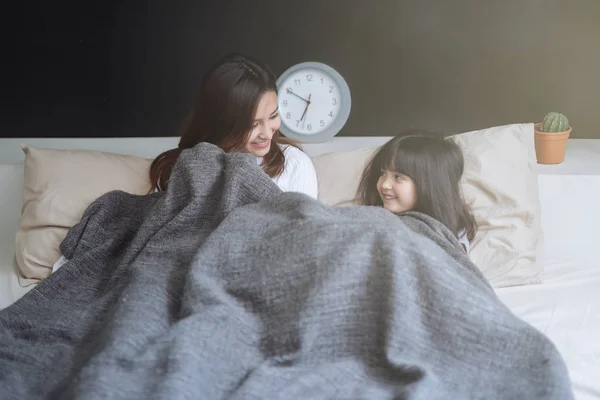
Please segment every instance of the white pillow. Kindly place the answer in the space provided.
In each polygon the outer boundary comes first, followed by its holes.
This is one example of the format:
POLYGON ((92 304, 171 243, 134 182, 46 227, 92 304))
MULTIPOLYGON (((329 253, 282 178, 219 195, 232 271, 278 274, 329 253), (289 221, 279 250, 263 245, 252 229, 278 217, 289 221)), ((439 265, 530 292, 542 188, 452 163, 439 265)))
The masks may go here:
POLYGON ((149 172, 150 160, 133 156, 85 150, 65 150, 43 149, 24 146, 23 150, 25 154, 24 177, 23 206, 15 241, 16 247, 15 251, 20 283, 23 286, 37 282, 51 275, 53 265, 60 257, 59 246, 70 228, 79 221, 85 210, 95 199, 112 190, 120 190, 139 195, 146 194, 150 189, 149 172))

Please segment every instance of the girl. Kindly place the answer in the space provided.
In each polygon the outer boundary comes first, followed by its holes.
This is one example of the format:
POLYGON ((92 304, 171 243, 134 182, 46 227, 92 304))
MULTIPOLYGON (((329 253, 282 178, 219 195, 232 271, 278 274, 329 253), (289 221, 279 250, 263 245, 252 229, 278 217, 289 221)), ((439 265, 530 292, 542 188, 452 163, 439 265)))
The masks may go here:
POLYGON ((255 156, 259 164, 263 169, 283 191, 301 192, 317 199, 317 181, 315 169, 309 157, 293 142, 280 136, 279 129, 281 121, 278 108, 276 78, 266 65, 244 55, 234 54, 222 58, 204 75, 198 96, 191 112, 183 124, 183 133, 177 148, 162 153, 153 162, 150 169, 150 178, 154 191, 166 190, 172 168, 182 150, 191 148, 202 142, 208 142, 221 148, 226 152, 247 152, 255 156))
POLYGON ((418 134, 395 137, 379 149, 363 173, 357 194, 361 205, 381 206, 396 214, 408 211, 417 211, 428 215, 440 221, 456 235, 465 251, 469 253, 470 245, 477 231, 477 225, 470 209, 462 197, 459 184, 464 168, 464 159, 460 147, 454 142, 439 136, 427 134, 418 134))

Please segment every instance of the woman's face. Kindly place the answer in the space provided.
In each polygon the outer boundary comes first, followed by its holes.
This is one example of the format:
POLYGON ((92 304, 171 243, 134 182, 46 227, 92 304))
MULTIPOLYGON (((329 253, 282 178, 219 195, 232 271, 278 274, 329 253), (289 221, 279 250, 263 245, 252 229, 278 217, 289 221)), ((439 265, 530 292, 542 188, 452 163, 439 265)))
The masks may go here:
POLYGON ((264 157, 269 151, 271 147, 271 139, 280 126, 281 122, 279 113, 276 93, 272 91, 263 94, 260 99, 259 103, 257 107, 250 133, 245 149, 256 157, 264 157))

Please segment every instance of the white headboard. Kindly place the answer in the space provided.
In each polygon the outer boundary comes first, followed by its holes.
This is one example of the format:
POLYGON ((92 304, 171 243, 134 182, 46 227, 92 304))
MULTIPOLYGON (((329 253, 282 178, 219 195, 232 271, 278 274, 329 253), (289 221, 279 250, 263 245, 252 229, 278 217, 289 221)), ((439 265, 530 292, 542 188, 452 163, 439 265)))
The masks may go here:
MULTIPOLYGON (((25 144, 33 147, 59 149, 73 149, 92 150, 124 154, 129 154, 149 158, 153 158, 165 150, 177 147, 179 137, 159 137, 155 138, 48 138, 0 139, 0 165, 22 165, 24 161, 24 156, 20 145, 25 144)), ((302 147, 309 156, 313 156, 326 153, 378 146, 388 141, 392 137, 337 137, 323 143, 303 143, 302 147)))
MULTIPOLYGON (((22 165, 24 161, 24 154, 21 149, 22 144, 40 148, 93 150, 124 154, 129 154, 152 159, 165 150, 177 147, 179 137, 158 137, 156 138, 24 138, 0 138, 0 165, 22 165)), ((545 165, 537 164, 536 169, 540 174, 579 175, 600 175, 600 139, 569 139, 565 161, 557 165, 545 165)), ((336 137, 329 141, 321 143, 302 143, 302 147, 310 157, 326 153, 344 151, 378 146, 383 144, 392 138, 383 136, 371 137, 359 136, 361 137, 336 137)))

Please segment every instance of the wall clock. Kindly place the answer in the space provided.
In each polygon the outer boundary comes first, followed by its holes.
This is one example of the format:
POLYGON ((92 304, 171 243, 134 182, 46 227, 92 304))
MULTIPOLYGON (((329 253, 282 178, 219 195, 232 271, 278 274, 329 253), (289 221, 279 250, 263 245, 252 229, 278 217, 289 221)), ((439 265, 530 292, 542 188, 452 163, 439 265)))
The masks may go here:
POLYGON ((349 88, 344 78, 333 68, 325 64, 317 62, 303 62, 289 68, 277 79, 279 109, 281 118, 281 132, 287 137, 303 142, 324 142, 334 137, 344 126, 349 116, 351 107, 351 96, 349 88))

